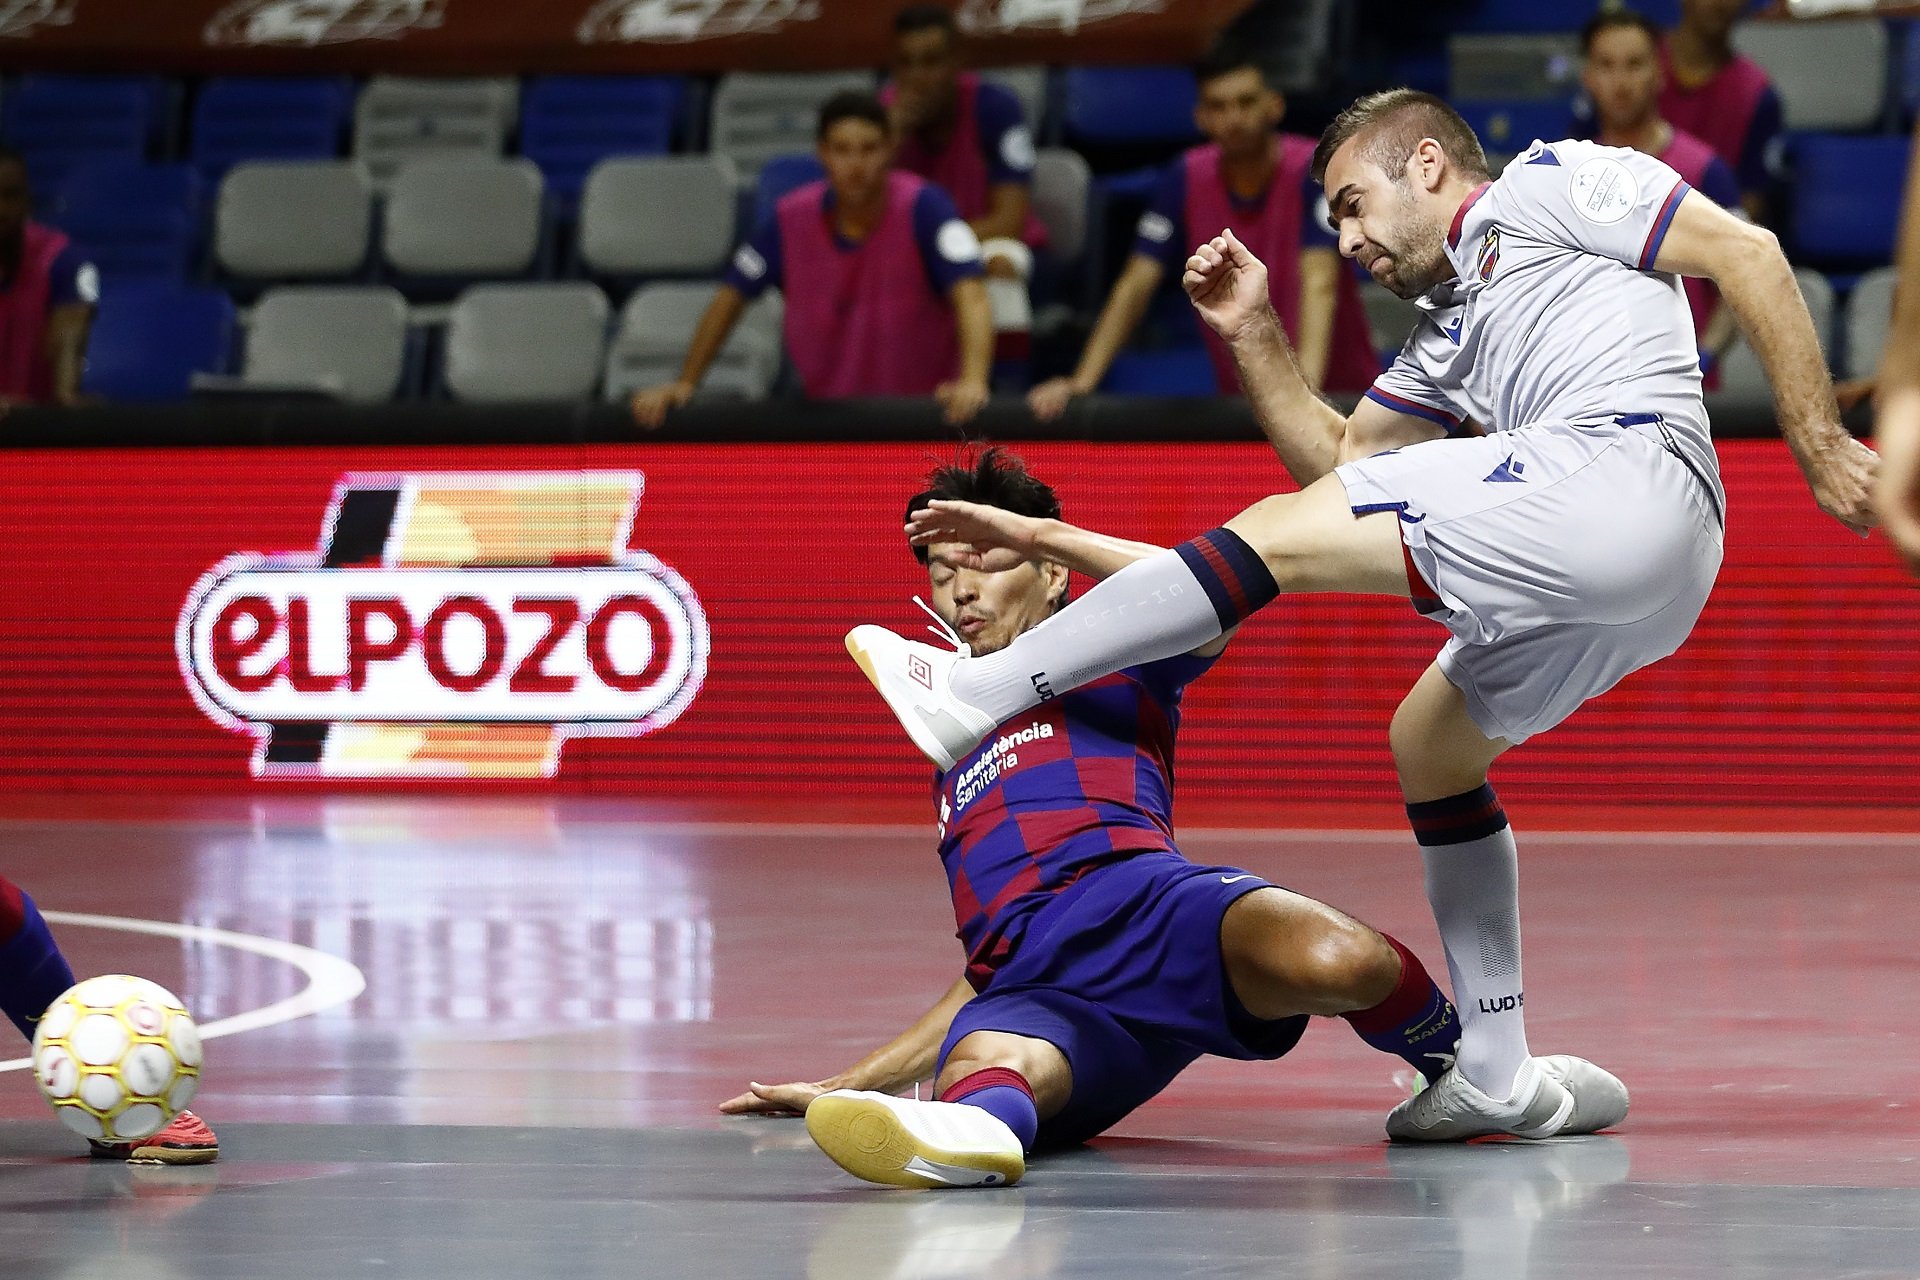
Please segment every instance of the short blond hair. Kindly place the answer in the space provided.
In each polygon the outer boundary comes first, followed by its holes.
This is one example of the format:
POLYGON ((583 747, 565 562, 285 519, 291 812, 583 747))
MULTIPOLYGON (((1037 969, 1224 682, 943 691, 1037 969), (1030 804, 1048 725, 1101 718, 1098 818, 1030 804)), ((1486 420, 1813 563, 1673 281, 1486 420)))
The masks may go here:
POLYGON ((1404 87, 1366 95, 1341 112, 1322 134, 1312 158, 1311 174, 1315 181, 1324 182, 1326 170, 1335 152, 1349 141, 1366 134, 1363 154, 1398 181, 1408 159, 1422 140, 1432 137, 1454 165, 1469 177, 1485 180, 1491 175, 1485 153, 1470 124, 1446 102, 1431 94, 1404 87))

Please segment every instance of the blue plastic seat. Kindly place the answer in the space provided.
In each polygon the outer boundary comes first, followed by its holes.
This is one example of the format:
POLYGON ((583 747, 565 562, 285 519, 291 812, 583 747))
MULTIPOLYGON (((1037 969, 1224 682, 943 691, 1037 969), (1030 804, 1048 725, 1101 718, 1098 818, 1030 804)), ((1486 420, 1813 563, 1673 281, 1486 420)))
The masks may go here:
POLYGON ((1099 388, 1102 392, 1110 394, 1156 396, 1212 396, 1220 392, 1210 357, 1203 346, 1182 346, 1167 349, 1143 351, 1124 351, 1115 358, 1099 388))
POLYGON ((1065 134, 1071 142, 1099 145, 1139 143, 1179 143, 1196 137, 1193 113, 1198 91, 1191 70, 1174 66, 1137 66, 1133 67, 1084 67, 1068 69, 1064 83, 1063 117, 1065 134))
POLYGON ((686 81, 676 76, 550 76, 531 80, 523 94, 520 127, 520 151, 542 168, 549 193, 568 207, 577 201, 587 174, 597 162, 610 156, 661 154, 673 149, 687 95, 686 81))
POLYGON ((814 155, 801 153, 773 157, 763 165, 756 179, 753 218, 749 231, 756 229, 772 216, 779 199, 797 188, 825 177, 825 169, 814 155))
POLYGON ((30 177, 36 187, 46 190, 58 185, 76 165, 99 161, 139 162, 146 159, 155 134, 153 93, 137 81, 103 77, 32 76, 25 78, 4 103, 4 139, 26 155, 30 177))
POLYGON ((209 79, 193 104, 189 157, 209 181, 216 181, 233 165, 242 161, 265 159, 330 159, 339 155, 354 103, 353 84, 347 77, 232 77, 209 79))
POLYGON ((1807 134, 1793 142, 1792 243, 1796 256, 1830 267, 1879 265, 1890 261, 1897 233, 1910 144, 1906 136, 1859 136, 1807 134))
POLYGON ((51 221, 73 238, 104 276, 184 280, 194 268, 203 239, 203 197, 199 178, 192 166, 182 163, 154 165, 97 161, 72 170, 61 185, 51 221))
POLYGON ((235 310, 229 295, 218 289, 160 282, 109 279, 104 284, 91 331, 83 389, 112 401, 163 401, 184 399, 195 372, 227 373, 234 342, 235 310))

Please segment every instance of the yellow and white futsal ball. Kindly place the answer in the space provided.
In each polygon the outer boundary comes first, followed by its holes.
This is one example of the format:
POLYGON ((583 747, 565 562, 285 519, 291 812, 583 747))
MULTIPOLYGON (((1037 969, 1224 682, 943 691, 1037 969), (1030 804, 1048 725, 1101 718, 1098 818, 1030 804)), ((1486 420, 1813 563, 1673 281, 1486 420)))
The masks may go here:
POLYGON ((198 1087, 202 1055, 200 1035, 191 1015, 172 993, 147 979, 126 975, 104 975, 80 982, 54 1001, 37 1026, 32 1050, 38 1086, 64 1124, 84 1137, 110 1142, 138 1140, 155 1134, 188 1104, 198 1087))

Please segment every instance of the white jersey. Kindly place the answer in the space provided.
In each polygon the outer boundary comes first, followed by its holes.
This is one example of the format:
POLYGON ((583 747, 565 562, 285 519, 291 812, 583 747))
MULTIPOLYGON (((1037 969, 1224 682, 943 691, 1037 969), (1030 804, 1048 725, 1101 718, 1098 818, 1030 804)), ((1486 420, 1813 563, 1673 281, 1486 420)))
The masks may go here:
POLYGON ((1717 462, 1710 442, 1694 328, 1679 276, 1652 271, 1652 264, 1688 185, 1671 167, 1646 154, 1576 140, 1533 144, 1496 179, 1473 192, 1454 220, 1445 249, 1458 275, 1416 300, 1425 318, 1367 395, 1389 408, 1427 418, 1454 432, 1468 419, 1495 433, 1545 421, 1590 422, 1625 415, 1659 415, 1678 449, 1717 493, 1717 462))

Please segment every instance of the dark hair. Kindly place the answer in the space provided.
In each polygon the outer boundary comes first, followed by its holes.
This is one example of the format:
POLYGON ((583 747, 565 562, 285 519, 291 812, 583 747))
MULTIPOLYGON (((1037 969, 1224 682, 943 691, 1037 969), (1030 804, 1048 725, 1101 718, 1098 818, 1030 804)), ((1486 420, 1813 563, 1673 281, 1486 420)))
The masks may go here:
POLYGON ((958 30, 954 13, 944 6, 932 4, 909 5, 900 10, 894 21, 894 32, 897 37, 927 30, 937 29, 945 32, 950 42, 957 38, 958 30))
POLYGON ((1263 84, 1270 88, 1274 87, 1270 73, 1260 60, 1245 46, 1228 44, 1214 47, 1195 64, 1193 72, 1197 84, 1202 86, 1211 81, 1244 69, 1252 69, 1259 75, 1263 84))
POLYGON ((1312 157, 1311 174, 1315 181, 1324 182, 1326 170, 1334 153, 1347 142, 1363 134, 1367 135, 1363 154, 1399 182, 1408 159, 1422 140, 1432 137, 1452 162, 1468 176, 1485 180, 1490 174, 1485 154, 1470 125, 1450 105, 1434 95, 1406 88, 1398 88, 1363 96, 1338 115, 1322 135, 1312 157))
POLYGON ((1591 17, 1580 32, 1580 47, 1583 55, 1590 55, 1595 40, 1606 31, 1621 28, 1634 28, 1644 32, 1657 50, 1665 36, 1660 27, 1646 15, 1630 8, 1603 8, 1591 17))
MULTIPOLYGON (((972 459, 938 467, 928 474, 927 488, 909 500, 902 520, 935 499, 957 500, 997 507, 1023 515, 1041 518, 1059 518, 1062 507, 1053 488, 1030 474, 1021 458, 997 446, 988 448, 972 459)), ((923 546, 913 546, 913 553, 923 565, 929 561, 928 549, 923 546)))
POLYGON ((892 132, 887 110, 873 93, 845 89, 831 96, 821 105, 816 133, 816 141, 823 141, 831 128, 842 120, 851 119, 865 120, 879 127, 884 134, 892 132))

